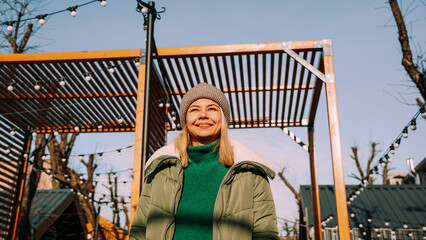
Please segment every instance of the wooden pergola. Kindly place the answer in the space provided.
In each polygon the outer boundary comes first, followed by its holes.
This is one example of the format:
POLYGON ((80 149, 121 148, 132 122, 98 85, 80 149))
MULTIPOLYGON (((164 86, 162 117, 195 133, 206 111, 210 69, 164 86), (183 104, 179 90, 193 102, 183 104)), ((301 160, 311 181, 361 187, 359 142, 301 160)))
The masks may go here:
MULTIPOLYGON (((184 94, 199 82, 207 82, 216 86, 224 92, 231 105, 231 119, 230 128, 266 128, 307 127, 314 213, 315 239, 322 239, 315 153, 314 123, 322 87, 325 86, 331 147, 332 167, 336 192, 336 205, 340 239, 349 239, 349 231, 337 105, 331 40, 326 40, 281 42, 169 48, 158 48, 154 55, 150 118, 151 122, 149 148, 150 154, 166 143, 167 131, 181 128, 177 109, 184 94)), ((135 131, 135 138, 131 212, 132 219, 140 194, 142 173, 142 134, 146 72, 145 49, 52 53, 0 54, 0 131, 1 141, 0 162, 2 167, 7 165, 11 173, 7 175, 0 174, 0 187, 6 184, 12 193, 3 203, 9 206, 7 215, 14 219, 8 224, 0 213, 0 236, 12 236, 16 224, 28 160, 25 154, 29 151, 32 130, 40 133, 65 132, 124 132, 135 131), (11 129, 15 129, 16 135, 10 135, 11 129), (11 153, 5 153, 10 147, 11 153)))

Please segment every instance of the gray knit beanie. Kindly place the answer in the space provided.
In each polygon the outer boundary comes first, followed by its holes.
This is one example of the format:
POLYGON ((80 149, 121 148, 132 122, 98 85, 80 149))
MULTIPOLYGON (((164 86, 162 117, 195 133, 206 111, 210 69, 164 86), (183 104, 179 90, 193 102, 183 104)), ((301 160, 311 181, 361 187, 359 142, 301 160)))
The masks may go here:
POLYGON ((230 122, 230 113, 229 104, 225 96, 221 90, 212 85, 211 85, 204 82, 197 85, 191 89, 186 93, 182 99, 180 106, 180 121, 183 128, 186 124, 186 117, 187 111, 190 105, 197 100, 202 98, 206 98, 212 100, 218 104, 221 108, 228 123, 230 122))

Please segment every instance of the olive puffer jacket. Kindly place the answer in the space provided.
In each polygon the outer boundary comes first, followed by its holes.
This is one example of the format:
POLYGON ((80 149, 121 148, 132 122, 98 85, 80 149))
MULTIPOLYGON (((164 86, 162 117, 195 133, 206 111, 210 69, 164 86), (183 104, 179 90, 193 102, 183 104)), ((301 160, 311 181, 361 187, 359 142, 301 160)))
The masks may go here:
MULTIPOLYGON (((253 151, 236 141, 230 141, 234 151, 234 164, 230 167, 221 184, 215 202, 213 217, 213 240, 223 240, 236 239, 240 240, 251 239, 278 239, 277 225, 275 207, 271 190, 267 177, 274 178, 275 173, 269 163, 253 151)), ((146 164, 144 184, 142 192, 130 230, 130 239, 137 239, 166 240, 173 239, 175 225, 174 219, 182 192, 183 176, 183 168, 173 143, 160 149, 153 154, 146 164)))

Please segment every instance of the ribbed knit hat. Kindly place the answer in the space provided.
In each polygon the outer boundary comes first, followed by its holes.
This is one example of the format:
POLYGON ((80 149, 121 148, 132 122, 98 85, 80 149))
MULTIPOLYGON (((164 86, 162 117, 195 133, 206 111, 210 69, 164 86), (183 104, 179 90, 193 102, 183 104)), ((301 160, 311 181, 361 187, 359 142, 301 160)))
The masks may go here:
POLYGON ((191 89, 186 93, 182 99, 180 106, 180 119, 182 127, 186 125, 186 117, 187 111, 191 104, 197 100, 202 98, 206 98, 211 100, 217 103, 221 108, 228 123, 230 122, 230 113, 229 104, 225 96, 221 90, 212 85, 211 85, 204 82, 197 85, 191 89))

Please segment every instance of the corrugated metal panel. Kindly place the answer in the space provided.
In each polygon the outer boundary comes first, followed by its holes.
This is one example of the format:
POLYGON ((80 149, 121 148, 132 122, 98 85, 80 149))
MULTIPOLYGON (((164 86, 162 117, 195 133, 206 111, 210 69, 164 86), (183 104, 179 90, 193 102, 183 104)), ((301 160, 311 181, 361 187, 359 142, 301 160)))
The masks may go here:
POLYGON ((31 206, 30 221, 33 229, 37 229, 44 221, 50 217, 52 213, 56 211, 60 206, 64 205, 68 205, 72 202, 73 194, 69 189, 56 189, 54 190, 38 190, 35 195, 31 206))
MULTIPOLYGON (((358 228, 361 223, 363 227, 386 228, 404 228, 405 223, 409 229, 421 229, 426 223, 426 185, 370 185, 366 187, 348 207, 350 227, 358 228), (387 221, 390 225, 385 225, 387 221)), ((324 219, 331 215, 336 216, 335 200, 334 193, 334 186, 330 185, 319 185, 321 210, 321 219, 324 219)), ((311 190, 310 186, 300 186, 303 208, 308 208, 309 216, 309 225, 313 225, 312 219, 312 205, 311 190)), ((345 187, 348 195, 356 190, 358 186, 350 185, 345 187)), ((333 226, 338 225, 335 218, 326 225, 333 226)))

